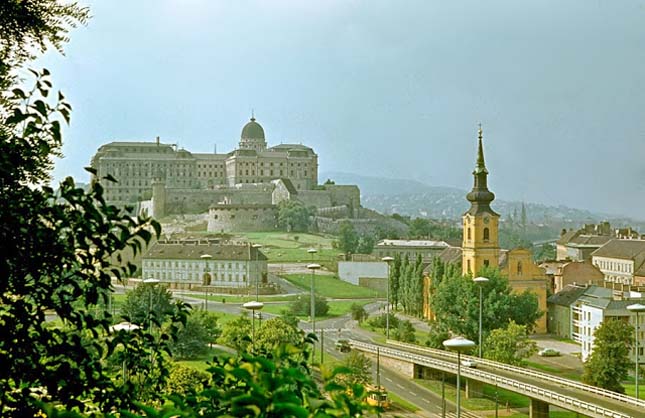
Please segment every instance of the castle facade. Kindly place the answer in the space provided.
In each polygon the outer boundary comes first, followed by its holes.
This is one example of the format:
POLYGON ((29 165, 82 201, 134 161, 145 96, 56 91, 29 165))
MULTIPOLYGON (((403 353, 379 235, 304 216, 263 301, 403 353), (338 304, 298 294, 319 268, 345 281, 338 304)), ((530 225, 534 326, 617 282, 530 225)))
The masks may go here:
POLYGON ((275 227, 276 205, 285 200, 295 200, 323 211, 345 212, 351 218, 356 217, 360 206, 360 192, 357 186, 328 184, 318 186, 318 157, 312 148, 301 144, 282 144, 268 148, 263 127, 252 117, 242 130, 238 148, 226 154, 208 153, 191 153, 172 144, 161 143, 158 137, 155 142, 113 142, 103 145, 92 158, 91 165, 96 171, 96 179, 111 175, 117 182, 104 182, 106 202, 119 206, 137 205, 155 218, 173 214, 213 212, 209 223, 216 231, 234 229, 238 220, 244 219, 241 225, 245 229, 271 229, 275 227))

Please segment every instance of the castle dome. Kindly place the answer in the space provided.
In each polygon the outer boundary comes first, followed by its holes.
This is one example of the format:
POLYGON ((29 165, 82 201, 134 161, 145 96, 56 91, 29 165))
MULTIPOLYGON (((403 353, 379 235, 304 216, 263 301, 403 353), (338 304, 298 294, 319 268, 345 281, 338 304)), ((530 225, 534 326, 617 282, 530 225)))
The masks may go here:
POLYGON ((255 118, 251 117, 250 121, 243 127, 241 135, 241 139, 257 139, 264 140, 265 136, 264 131, 261 125, 257 123, 255 118))

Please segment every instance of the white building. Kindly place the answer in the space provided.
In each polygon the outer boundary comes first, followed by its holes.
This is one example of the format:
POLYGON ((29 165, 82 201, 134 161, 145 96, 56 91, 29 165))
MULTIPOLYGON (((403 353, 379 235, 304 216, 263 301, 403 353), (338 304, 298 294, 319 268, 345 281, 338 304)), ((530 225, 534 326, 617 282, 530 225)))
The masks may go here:
MULTIPOLYGON (((593 351, 595 340, 595 330, 606 320, 619 320, 628 321, 634 328, 636 325, 636 314, 626 309, 627 306, 638 303, 645 304, 645 298, 640 294, 620 294, 617 300, 615 291, 610 289, 596 286, 590 286, 571 306, 571 323, 572 336, 575 341, 581 344, 581 356, 583 361, 587 360, 593 351)), ((645 341, 645 315, 640 316, 640 329, 636 331, 639 339, 639 363, 645 363, 644 353, 645 341)), ((635 362, 635 347, 632 347, 631 360, 635 362)))
POLYGON ((340 279, 352 284, 368 287, 381 287, 379 286, 371 286, 366 282, 381 279, 378 281, 383 281, 387 279, 388 267, 386 262, 378 261, 338 261, 338 275, 340 279))
POLYGON ((265 282, 267 275, 267 258, 258 248, 254 248, 250 243, 242 244, 224 244, 217 240, 184 240, 180 241, 160 241, 151 246, 148 251, 144 254, 142 264, 142 279, 153 278, 165 283, 170 283, 172 287, 189 288, 193 286, 246 287, 265 282))
POLYGON ((605 282, 612 283, 613 287, 620 288, 623 286, 632 286, 640 284, 634 277, 645 276, 645 240, 622 240, 616 239, 611 241, 592 253, 592 263, 599 268, 604 275, 605 282))
POLYGON ((446 241, 422 240, 405 240, 385 239, 380 241, 375 245, 373 253, 376 257, 381 258, 387 256, 393 257, 398 254, 403 258, 407 255, 410 260, 415 260, 420 254, 425 262, 429 262, 434 256, 438 256, 444 249, 451 247, 446 241))

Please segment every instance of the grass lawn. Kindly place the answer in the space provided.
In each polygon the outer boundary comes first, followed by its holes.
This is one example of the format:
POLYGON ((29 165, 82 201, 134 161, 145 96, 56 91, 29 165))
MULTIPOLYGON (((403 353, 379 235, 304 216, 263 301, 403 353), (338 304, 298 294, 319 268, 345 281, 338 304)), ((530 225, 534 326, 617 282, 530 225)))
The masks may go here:
POLYGON ((571 369, 560 369, 547 365, 535 362, 527 361, 526 363, 527 367, 533 369, 564 378, 576 381, 581 381, 581 375, 571 369))
MULTIPOLYGON (((352 299, 384 297, 386 292, 358 286, 342 281, 335 276, 321 275, 315 275, 315 293, 328 298, 352 299)), ((311 274, 289 274, 281 276, 297 287, 306 291, 310 290, 311 274)))
POLYGON ((242 238, 250 242, 257 243, 263 245, 262 251, 269 258, 269 262, 306 262, 311 260, 311 255, 306 252, 310 248, 314 248, 318 251, 315 257, 317 261, 326 261, 335 260, 342 251, 332 248, 332 243, 335 238, 327 235, 319 235, 304 233, 291 233, 276 231, 272 232, 259 232, 237 233, 234 236, 242 238))
MULTIPOLYGON (((635 397, 635 385, 634 383, 623 383, 623 387, 625 388, 625 394, 629 396, 635 397)), ((641 380, 639 375, 639 399, 645 399, 645 384, 641 383, 641 380)), ((632 381, 633 382, 633 378, 632 381)))
MULTIPOLYGON (((465 385, 461 391, 462 404, 466 409, 473 410, 495 410, 495 386, 483 385, 484 398, 476 398, 466 399, 465 390, 465 385)), ((507 401, 510 408, 529 407, 529 398, 503 389, 498 389, 499 408, 505 408, 507 401)), ((442 382, 437 380, 415 379, 415 382, 427 388, 437 394, 441 395, 442 382)), ((446 383, 445 388, 445 398, 453 402, 456 402, 456 387, 451 384, 446 383)))
POLYGON ((209 366, 207 362, 211 361, 215 355, 221 355, 229 357, 231 354, 225 351, 215 348, 210 348, 207 354, 195 359, 189 360, 182 360, 175 362, 201 371, 205 371, 209 366))
MULTIPOLYGON (((351 305, 355 303, 363 306, 372 301, 367 300, 353 300, 349 301, 328 301, 329 309, 327 315, 323 316, 316 315, 316 320, 321 320, 341 316, 349 313, 351 309, 351 305)), ((282 310, 287 310, 289 306, 288 302, 283 304, 266 304, 263 309, 263 311, 278 315, 282 314, 282 310)), ((297 318, 304 320, 308 320, 310 316, 306 315, 304 316, 300 316, 297 318)))
MULTIPOLYGON (((388 397, 394 406, 393 410, 398 408, 413 413, 417 412, 420 408, 413 404, 403 399, 394 393, 392 392, 388 392, 388 397)), ((387 409, 386 412, 390 412, 387 409)))
MULTIPOLYGON (((208 298, 209 301, 231 303, 244 303, 250 301, 255 301, 255 295, 226 295, 227 296, 219 295, 210 295, 209 293, 208 298)), ((276 296, 261 296, 257 299, 262 302, 286 302, 294 300, 297 297, 294 295, 280 295, 276 296)), ((198 299, 203 299, 203 295, 191 295, 198 299)))

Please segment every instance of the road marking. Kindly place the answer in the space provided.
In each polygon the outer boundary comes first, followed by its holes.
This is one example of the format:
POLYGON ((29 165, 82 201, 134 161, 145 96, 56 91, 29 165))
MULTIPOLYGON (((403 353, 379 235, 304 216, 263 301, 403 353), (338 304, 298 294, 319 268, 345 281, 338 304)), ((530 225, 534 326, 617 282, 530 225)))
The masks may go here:
POLYGON ((401 389, 405 389, 402 385, 398 384, 395 385, 401 389))
POLYGON ((416 397, 417 395, 417 394, 413 392, 409 392, 411 395, 416 397))
POLYGON ((390 382, 392 382, 392 379, 387 377, 385 377, 386 380, 390 382))

